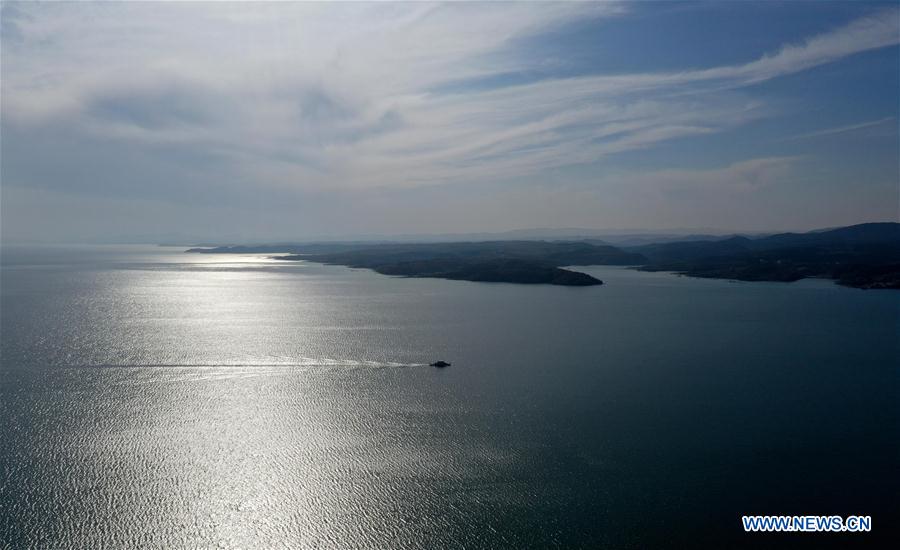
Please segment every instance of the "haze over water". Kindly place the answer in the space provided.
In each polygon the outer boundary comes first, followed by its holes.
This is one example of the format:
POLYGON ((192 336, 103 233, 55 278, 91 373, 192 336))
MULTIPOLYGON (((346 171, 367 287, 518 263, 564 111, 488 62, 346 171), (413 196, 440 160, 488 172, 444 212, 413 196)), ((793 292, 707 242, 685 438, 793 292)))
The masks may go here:
MULTIPOLYGON (((824 280, 784 284, 702 280, 614 268, 582 268, 607 282, 601 287, 573 288, 393 278, 367 271, 246 256, 192 255, 161 247, 7 247, 2 250, 2 330, 0 546, 15 548, 167 547, 482 548, 610 547, 625 548, 759 542, 762 535, 739 534, 741 514, 872 514, 874 537, 887 534, 898 510, 898 388, 900 293, 844 289, 824 280), (426 366, 439 358, 454 363, 444 370, 426 366)), ((806 542, 846 542, 851 535, 803 535, 806 542)), ((786 534, 774 542, 798 542, 786 534)))

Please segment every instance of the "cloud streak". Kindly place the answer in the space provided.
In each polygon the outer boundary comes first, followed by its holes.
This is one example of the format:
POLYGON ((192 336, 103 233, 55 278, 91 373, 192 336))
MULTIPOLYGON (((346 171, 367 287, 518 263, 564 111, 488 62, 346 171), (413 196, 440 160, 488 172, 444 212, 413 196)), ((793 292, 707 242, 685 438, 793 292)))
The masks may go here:
POLYGON ((881 126, 896 121, 895 117, 887 117, 876 120, 868 121, 855 124, 829 128, 823 130, 792 136, 785 139, 792 140, 797 140, 837 135, 864 129, 881 126))
MULTIPOLYGON (((291 193, 354 192, 536 178, 551 170, 596 163, 623 153, 650 149, 676 140, 725 132, 773 115, 776 109, 752 94, 753 85, 897 43, 898 8, 886 8, 744 63, 680 71, 581 75, 512 85, 501 77, 535 68, 542 60, 507 54, 517 41, 580 21, 608 21, 628 17, 628 4, 611 3, 369 4, 268 3, 256 4, 4 4, 2 111, 4 138, 4 185, 165 200, 247 200, 262 191, 282 197, 291 193), (465 86, 472 81, 497 83, 492 86, 465 86)), ((729 166, 730 173, 708 175, 716 181, 727 176, 750 182, 754 173, 776 174, 789 160, 770 158, 729 166)), ((882 120, 800 136, 809 137, 844 132, 886 122, 882 120)))

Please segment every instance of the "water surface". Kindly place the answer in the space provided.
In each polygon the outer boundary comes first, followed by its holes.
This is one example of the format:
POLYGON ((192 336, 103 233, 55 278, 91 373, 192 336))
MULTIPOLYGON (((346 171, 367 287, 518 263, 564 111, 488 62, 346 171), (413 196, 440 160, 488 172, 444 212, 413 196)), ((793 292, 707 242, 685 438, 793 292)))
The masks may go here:
POLYGON ((191 255, 173 247, 5 247, 2 252, 0 541, 2 547, 419 548, 629 548, 859 542, 864 535, 742 535, 741 514, 869 514, 882 537, 898 517, 900 292, 847 290, 822 280, 787 284, 703 280, 615 268, 579 268, 606 281, 604 286, 579 288, 396 278, 338 266, 278 262, 259 256, 191 255), (428 361, 452 360, 450 369, 429 368, 428 361))

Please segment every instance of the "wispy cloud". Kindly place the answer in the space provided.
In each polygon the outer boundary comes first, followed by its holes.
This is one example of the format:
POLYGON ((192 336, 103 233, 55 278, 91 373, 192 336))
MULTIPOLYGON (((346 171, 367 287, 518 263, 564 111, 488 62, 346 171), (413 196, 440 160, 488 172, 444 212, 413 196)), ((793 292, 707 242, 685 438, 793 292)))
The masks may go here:
POLYGON ((704 194, 722 193, 729 194, 757 191, 769 186, 785 182, 802 158, 789 156, 755 158, 736 162, 723 167, 704 169, 666 169, 637 174, 628 177, 629 184, 660 191, 668 195, 681 193, 704 194))
MULTIPOLYGON (((444 84, 529 69, 526 59, 495 55, 517 39, 586 18, 617 18, 627 14, 628 6, 620 3, 366 4, 116 4, 15 6, 4 21, 2 105, 4 126, 24 144, 35 143, 68 151, 42 151, 61 165, 53 172, 10 170, 12 185, 62 185, 52 174, 84 172, 90 181, 116 182, 129 175, 113 160, 98 159, 97 148, 130 160, 133 171, 148 174, 129 187, 133 193, 146 186, 204 186, 224 191, 248 186, 310 190, 406 187, 509 178, 597 160, 685 137, 723 132, 772 113, 770 107, 743 90, 755 84, 898 42, 898 9, 891 7, 748 62, 688 71, 551 78, 525 84, 440 92, 444 84)), ((64 185, 79 185, 71 176, 64 185)), ((14 168, 28 163, 18 158, 14 168)))
POLYGON ((840 28, 810 38, 797 44, 786 45, 772 55, 766 55, 754 61, 741 65, 717 68, 692 73, 697 78, 705 79, 716 78, 733 78, 742 84, 750 84, 793 73, 838 60, 857 53, 897 44, 900 37, 898 30, 900 23, 900 10, 892 7, 862 17, 840 28))
POLYGON ((822 130, 796 135, 785 139, 789 140, 798 140, 843 134, 869 128, 881 126, 891 123, 897 124, 895 117, 886 117, 880 119, 863 122, 855 124, 828 128, 822 130))

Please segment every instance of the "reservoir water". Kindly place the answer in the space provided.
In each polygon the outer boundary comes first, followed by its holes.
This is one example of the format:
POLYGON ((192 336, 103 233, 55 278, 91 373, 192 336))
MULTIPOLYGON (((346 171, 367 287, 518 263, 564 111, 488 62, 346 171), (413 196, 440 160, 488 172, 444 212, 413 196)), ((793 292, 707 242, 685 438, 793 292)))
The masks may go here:
POLYGON ((604 286, 579 288, 396 278, 338 266, 280 262, 257 256, 184 254, 181 248, 145 246, 47 247, 4 247, 0 261, 0 547, 7 548, 658 548, 822 545, 882 541, 895 535, 900 511, 900 292, 854 290, 815 280, 788 284, 703 280, 610 267, 577 268, 605 280, 604 286), (741 514, 872 514, 871 534, 744 535, 741 514), (453 364, 444 370, 426 366, 439 358, 453 364))

